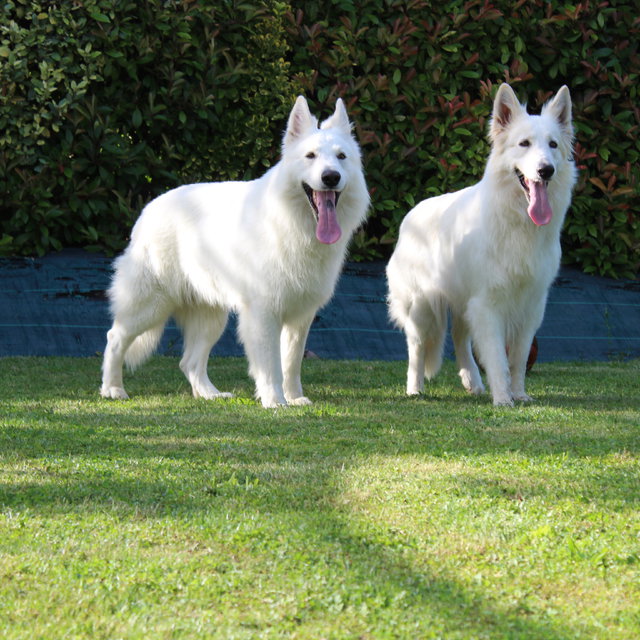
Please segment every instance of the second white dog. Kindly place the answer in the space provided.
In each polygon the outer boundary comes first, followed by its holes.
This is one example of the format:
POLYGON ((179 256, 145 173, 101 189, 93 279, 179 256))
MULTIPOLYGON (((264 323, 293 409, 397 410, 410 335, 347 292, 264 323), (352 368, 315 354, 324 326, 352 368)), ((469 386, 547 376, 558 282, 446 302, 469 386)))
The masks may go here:
POLYGON ((490 129, 492 148, 482 180, 472 187, 423 201, 408 213, 401 226, 398 243, 387 269, 391 318, 405 331, 408 348, 407 394, 421 393, 425 379, 434 376, 441 366, 448 309, 452 318, 452 335, 462 384, 471 394, 485 391, 472 351, 472 342, 485 369, 495 405, 532 400, 525 391, 525 367, 532 339, 542 321, 548 290, 559 268, 561 253, 559 238, 576 176, 572 155, 571 101, 568 88, 563 86, 538 116, 528 114, 509 85, 502 84, 495 98, 490 129))

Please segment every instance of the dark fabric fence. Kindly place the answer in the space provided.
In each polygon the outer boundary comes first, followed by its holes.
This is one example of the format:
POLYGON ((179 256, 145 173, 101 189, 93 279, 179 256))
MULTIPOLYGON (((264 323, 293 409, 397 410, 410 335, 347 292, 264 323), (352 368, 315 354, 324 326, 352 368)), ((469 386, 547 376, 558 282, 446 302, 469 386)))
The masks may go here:
MULTIPOLYGON (((68 250, 42 258, 0 258, 0 356, 20 355, 39 356, 92 356, 102 353, 110 323, 105 291, 109 284, 112 259, 81 251, 68 250)), ((575 269, 563 268, 551 290, 544 322, 538 332, 539 361, 611 360, 640 357, 640 281, 618 281, 585 275, 575 269)), ((349 264, 345 268, 332 301, 317 313, 306 347, 320 357, 338 359, 391 360, 406 358, 404 336, 388 322, 385 299, 386 287, 383 264, 349 264)), ((235 335, 235 320, 232 316, 225 332, 213 351, 214 355, 237 356, 243 353, 235 335)), ((180 333, 174 325, 168 324, 160 349, 161 353, 179 355, 182 346, 180 333)), ((450 340, 447 345, 447 355, 452 356, 450 340)))

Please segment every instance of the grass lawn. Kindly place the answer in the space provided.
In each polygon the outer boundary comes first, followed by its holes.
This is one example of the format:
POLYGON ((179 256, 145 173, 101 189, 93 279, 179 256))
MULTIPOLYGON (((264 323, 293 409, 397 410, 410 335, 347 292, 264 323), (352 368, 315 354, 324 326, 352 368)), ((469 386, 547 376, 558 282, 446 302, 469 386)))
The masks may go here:
POLYGON ((236 399, 216 402, 193 399, 174 359, 157 357, 126 380, 129 403, 99 399, 99 359, 0 358, 0 635, 4 640, 237 638, 376 639, 632 639, 640 636, 640 362, 535 365, 527 386, 537 403, 512 409, 492 407, 489 397, 466 396, 450 361, 420 399, 403 396, 405 363, 308 360, 302 369, 306 392, 316 403, 310 407, 264 410, 254 401, 244 359, 214 359, 209 367, 217 387, 237 393, 236 399))

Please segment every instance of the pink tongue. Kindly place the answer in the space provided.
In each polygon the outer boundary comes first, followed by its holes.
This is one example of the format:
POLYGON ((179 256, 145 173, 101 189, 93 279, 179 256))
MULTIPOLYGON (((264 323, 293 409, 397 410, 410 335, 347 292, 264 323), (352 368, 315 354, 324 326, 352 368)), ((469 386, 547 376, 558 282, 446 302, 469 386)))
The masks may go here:
POLYGON ((332 244, 338 241, 342 234, 340 227, 337 220, 335 204, 335 197, 336 195, 334 191, 313 191, 313 197, 318 213, 318 219, 316 233, 316 237, 321 243, 328 244, 332 244))
POLYGON ((536 182, 527 180, 527 184, 529 191, 529 201, 528 214, 534 223, 539 226, 548 224, 551 220, 553 213, 549 201, 547 191, 547 185, 543 182, 536 182))

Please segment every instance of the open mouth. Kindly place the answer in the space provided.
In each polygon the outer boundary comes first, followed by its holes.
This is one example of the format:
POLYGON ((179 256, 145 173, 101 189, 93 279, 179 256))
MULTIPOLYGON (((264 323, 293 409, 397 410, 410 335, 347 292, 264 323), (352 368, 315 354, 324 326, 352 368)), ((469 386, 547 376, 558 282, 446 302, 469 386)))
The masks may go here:
POLYGON ((313 212, 316 223, 316 237, 322 244, 332 244, 336 242, 340 239, 342 232, 337 219, 336 207, 340 196, 340 192, 329 190, 314 190, 307 184, 303 182, 302 185, 309 201, 313 212))
POLYGON ((525 178, 523 174, 517 169, 515 169, 515 172, 524 191, 527 197, 528 200, 529 198, 529 189, 525 181, 525 178))
POLYGON ((551 221, 553 214, 549 200, 547 188, 550 181, 543 180, 537 181, 527 179, 518 169, 514 169, 516 174, 524 191, 528 201, 528 205, 527 212, 532 221, 538 226, 542 226, 547 224, 551 221))
MULTIPOLYGON (((531 197, 531 193, 529 185, 532 181, 530 181, 517 169, 514 170, 524 191, 529 201, 531 197)), ((534 183, 543 185, 545 189, 549 186, 549 181, 544 180, 534 183)))
POLYGON ((314 193, 331 193, 335 194, 334 206, 337 207, 338 202, 341 192, 337 191, 314 192, 314 191, 307 183, 303 182, 302 185, 305 192, 312 208, 313 213, 317 223, 319 215, 318 210, 318 206, 315 200, 314 193))

